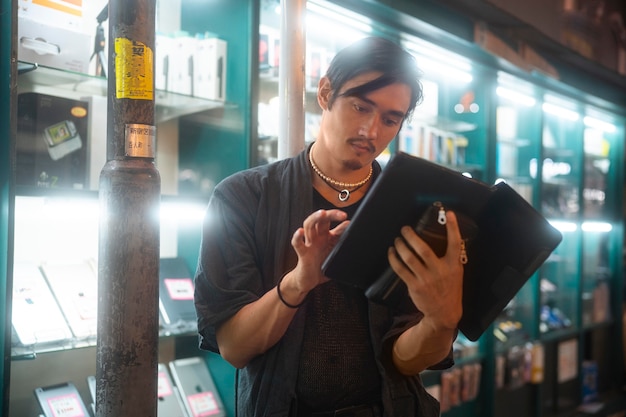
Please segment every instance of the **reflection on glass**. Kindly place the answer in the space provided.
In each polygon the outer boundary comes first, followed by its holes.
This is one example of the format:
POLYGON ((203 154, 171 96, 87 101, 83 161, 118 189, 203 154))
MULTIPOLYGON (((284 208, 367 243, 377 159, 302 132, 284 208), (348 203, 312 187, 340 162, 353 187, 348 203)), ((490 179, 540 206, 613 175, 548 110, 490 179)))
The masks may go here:
POLYGON ((497 151, 496 168, 496 175, 500 181, 504 181, 526 199, 529 203, 533 204, 536 166, 536 156, 539 151, 537 123, 536 123, 538 111, 533 86, 501 71, 498 75, 498 84, 496 88, 497 101, 496 116, 497 151))
POLYGON ((583 251, 582 286, 581 290, 582 296, 582 325, 587 326, 593 324, 605 322, 610 319, 610 283, 613 278, 610 266, 610 234, 602 231, 586 231, 583 236, 583 251))
POLYGON ((578 310, 578 290, 577 285, 578 257, 576 248, 579 244, 579 234, 575 232, 563 233, 563 241, 539 270, 540 284, 540 318, 539 329, 541 334, 553 331, 571 329, 575 324, 576 313, 578 310))
POLYGON ((606 217, 606 197, 608 186, 608 181, 611 164, 609 156, 611 147, 610 142, 606 137, 604 131, 593 128, 585 128, 584 133, 584 185, 582 194, 584 207, 584 217, 587 219, 601 219, 606 217))
POLYGON ((615 275, 611 265, 611 259, 622 256, 620 248, 611 243, 613 225, 605 220, 613 218, 609 201, 611 177, 615 176, 611 156, 615 149, 615 144, 618 139, 616 127, 611 118, 592 109, 587 109, 588 114, 583 117, 584 131, 583 135, 584 153, 584 176, 582 194, 583 205, 582 242, 582 265, 581 288, 582 305, 581 318, 583 326, 590 326, 608 322, 611 318, 611 282, 615 280, 615 275))
POLYGON ((558 100, 550 96, 545 96, 547 101, 543 104, 544 120, 542 139, 544 157, 542 161, 542 192, 541 207, 544 215, 551 218, 576 219, 580 211, 579 191, 580 185, 579 180, 582 176, 580 138, 582 133, 578 113, 573 109, 565 106, 564 100, 558 100))
POLYGON ((541 134, 542 160, 535 159, 532 164, 532 175, 541 179, 541 208, 543 215, 553 220, 563 235, 563 240, 548 261, 540 269, 540 318, 539 329, 542 334, 576 328, 578 326, 577 313, 581 302, 579 288, 581 232, 579 225, 580 203, 580 181, 583 173, 582 164, 582 132, 580 116, 576 108, 568 100, 547 94, 542 105, 543 123, 541 134))
MULTIPOLYGON (((497 182, 504 181, 529 202, 533 205, 536 178, 534 174, 537 156, 540 146, 537 125, 538 108, 533 85, 500 71, 496 88, 496 133, 497 137, 496 148, 496 170, 497 182)), ((537 275, 534 275, 520 290, 498 318, 494 326, 494 335, 498 351, 512 350, 524 345, 537 337, 538 319, 536 315, 536 302, 537 275)))
POLYGON ((429 42, 406 34, 402 34, 402 45, 415 56, 417 64, 423 74, 422 82, 424 99, 417 107, 411 119, 406 121, 398 136, 398 150, 438 163, 482 180, 485 150, 484 131, 486 123, 486 114, 484 110, 485 96, 484 89, 477 88, 482 83, 477 75, 478 67, 466 58, 429 42))

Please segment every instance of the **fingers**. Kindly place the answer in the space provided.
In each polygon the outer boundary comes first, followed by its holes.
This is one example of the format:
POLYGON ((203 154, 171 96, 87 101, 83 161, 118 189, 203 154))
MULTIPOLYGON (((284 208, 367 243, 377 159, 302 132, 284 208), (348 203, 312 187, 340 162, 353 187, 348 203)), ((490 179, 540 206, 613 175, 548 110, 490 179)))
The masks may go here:
POLYGON ((453 211, 446 211, 446 228, 447 234, 448 246, 458 247, 462 239, 458 223, 458 219, 456 215, 453 211))
POLYGON ((404 260, 401 259, 401 257, 396 248, 396 246, 393 246, 388 249, 388 261, 394 272, 404 280, 404 277, 410 275, 412 276, 415 273, 409 269, 406 264, 404 260))
POLYGON ((351 222, 346 220, 342 222, 330 231, 333 235, 338 237, 339 236, 343 234, 351 222))
MULTIPOLYGON (((437 257, 427 243, 418 236, 412 228, 406 226, 401 229, 401 236, 394 240, 393 253, 397 266, 401 270, 407 270, 412 275, 418 274, 423 270, 425 261, 430 257, 437 257)), ((400 271, 395 271, 400 275, 400 271)))
POLYGON ((463 250, 463 240, 458 223, 458 219, 455 213, 451 211, 447 211, 446 214, 447 247, 446 254, 446 258, 454 257, 460 260, 461 254, 463 250))
POLYGON ((297 229, 292 236, 291 244, 299 254, 306 249, 317 245, 327 250, 329 244, 334 244, 340 235, 345 231, 349 224, 346 213, 340 210, 318 210, 305 219, 303 226, 297 229), (341 222, 335 228, 330 229, 331 223, 341 222))
MULTIPOLYGON (((401 236, 394 241, 394 254, 403 265, 398 265, 409 270, 414 274, 418 274, 424 271, 424 268, 437 262, 439 258, 426 241, 421 238, 411 227, 406 226, 401 229, 401 236)), ((458 224, 457 216, 451 211, 446 211, 446 232, 447 242, 445 255, 441 257, 447 262, 461 262, 463 252, 463 241, 458 224)))
MULTIPOLYGON (((305 245, 310 246, 319 238, 326 238, 329 232, 331 223, 336 222, 344 222, 347 218, 347 214, 340 210, 334 209, 332 210, 318 210, 305 219, 303 225, 305 245)), ((338 226, 339 228, 338 232, 340 233, 347 227, 343 223, 338 226)))
POLYGON ((294 233, 291 240, 291 243, 294 248, 298 252, 304 245, 304 229, 300 226, 294 233))
POLYGON ((446 253, 440 258, 420 236, 411 227, 406 226, 401 229, 401 235, 395 239, 393 246, 388 249, 388 258, 390 266, 406 284, 410 298, 423 314, 432 321, 446 328, 454 327, 458 322, 462 309, 461 305, 463 285, 462 242, 463 242, 455 214, 451 212, 446 212, 446 234, 447 240, 446 253))
POLYGON ((298 262, 297 267, 300 287, 309 289, 326 280, 321 271, 321 265, 331 249, 335 244, 338 238, 348 226, 347 214, 340 210, 318 210, 305 219, 302 226, 297 229, 292 236, 291 243, 298 257, 298 262), (331 224, 340 223, 334 228, 330 230, 331 224))

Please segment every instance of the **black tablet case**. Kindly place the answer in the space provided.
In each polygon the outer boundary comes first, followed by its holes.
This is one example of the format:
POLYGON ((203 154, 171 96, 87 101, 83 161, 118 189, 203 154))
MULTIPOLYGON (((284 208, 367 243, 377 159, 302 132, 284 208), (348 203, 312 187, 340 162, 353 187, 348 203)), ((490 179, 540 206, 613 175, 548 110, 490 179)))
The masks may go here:
POLYGON ((323 271, 327 277, 367 290, 382 276, 389 266, 387 259, 387 251, 403 225, 415 225, 423 212, 436 201, 441 202, 447 209, 458 212, 474 220, 479 229, 467 248, 469 262, 465 266, 463 304, 463 315, 458 327, 469 340, 476 341, 491 324, 515 295, 560 243, 562 236, 546 219, 508 185, 504 183, 492 185, 467 177, 458 172, 421 158, 399 152, 394 154, 360 205, 349 226, 322 265, 323 271))

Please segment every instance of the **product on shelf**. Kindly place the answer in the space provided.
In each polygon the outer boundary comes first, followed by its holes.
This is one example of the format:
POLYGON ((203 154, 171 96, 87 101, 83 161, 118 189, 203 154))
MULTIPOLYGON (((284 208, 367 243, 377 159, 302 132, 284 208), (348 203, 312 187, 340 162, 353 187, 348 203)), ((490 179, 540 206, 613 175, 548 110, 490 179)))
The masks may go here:
POLYGON ((72 334, 59 307, 46 282, 37 264, 29 262, 15 262, 13 268, 12 324, 18 340, 14 340, 12 344, 31 345, 41 345, 51 342, 56 342, 70 339, 72 334))
POLYGON ((196 319, 197 319, 194 302, 194 290, 193 275, 182 258, 161 258, 159 272, 159 306, 161 323, 164 328, 170 331, 187 332, 197 330, 196 319))
POLYGON ((63 312, 75 338, 84 339, 95 337, 97 332, 97 277, 92 265, 89 261, 61 262, 47 262, 41 265, 43 273, 55 297, 63 312))
POLYGON ((75 416, 79 417, 90 415, 75 385, 71 382, 64 382, 59 384, 43 387, 38 387, 33 391, 37 399, 44 417, 75 416))
POLYGON ((202 416, 225 417, 226 413, 222 401, 214 383, 211 375, 204 359, 200 357, 192 357, 190 358, 178 359, 169 363, 171 373, 189 416, 202 416))

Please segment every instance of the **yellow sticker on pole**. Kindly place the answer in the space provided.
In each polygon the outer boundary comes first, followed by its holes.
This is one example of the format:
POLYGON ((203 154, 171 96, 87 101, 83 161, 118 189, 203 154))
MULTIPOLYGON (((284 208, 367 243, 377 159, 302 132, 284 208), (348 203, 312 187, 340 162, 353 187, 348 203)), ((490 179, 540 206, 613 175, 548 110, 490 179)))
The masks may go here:
POLYGON ((116 99, 124 98, 142 100, 152 100, 154 95, 153 70, 153 51, 143 43, 123 38, 115 38, 115 45, 116 99))

